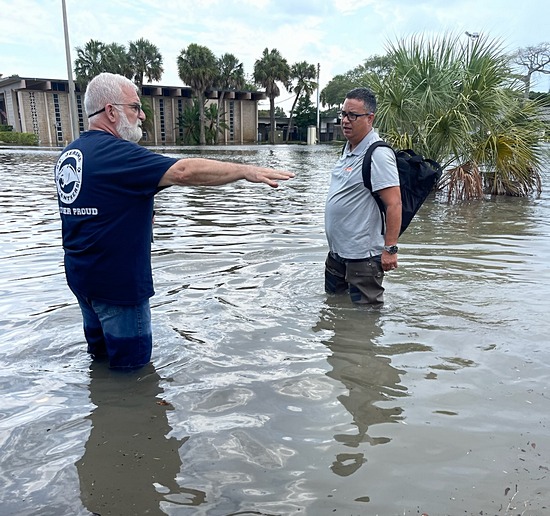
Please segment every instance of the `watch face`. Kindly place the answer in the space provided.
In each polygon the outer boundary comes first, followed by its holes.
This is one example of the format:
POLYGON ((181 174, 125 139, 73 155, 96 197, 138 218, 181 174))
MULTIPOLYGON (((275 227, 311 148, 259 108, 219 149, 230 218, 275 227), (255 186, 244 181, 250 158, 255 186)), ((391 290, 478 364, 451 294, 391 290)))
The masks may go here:
POLYGON ((391 246, 384 246, 384 249, 390 254, 396 254, 398 251, 398 247, 395 245, 391 246))

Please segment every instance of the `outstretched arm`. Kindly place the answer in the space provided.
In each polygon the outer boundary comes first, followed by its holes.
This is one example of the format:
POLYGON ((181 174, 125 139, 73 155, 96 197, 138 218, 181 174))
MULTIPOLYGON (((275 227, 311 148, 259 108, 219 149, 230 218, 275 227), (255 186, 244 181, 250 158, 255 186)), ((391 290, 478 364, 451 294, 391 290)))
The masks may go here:
POLYGON ((272 187, 278 187, 278 181, 291 179, 295 175, 291 172, 250 165, 199 158, 191 158, 187 159, 181 159, 168 169, 159 182, 159 187, 175 185, 184 186, 212 186, 221 185, 244 179, 250 182, 267 184, 272 187))

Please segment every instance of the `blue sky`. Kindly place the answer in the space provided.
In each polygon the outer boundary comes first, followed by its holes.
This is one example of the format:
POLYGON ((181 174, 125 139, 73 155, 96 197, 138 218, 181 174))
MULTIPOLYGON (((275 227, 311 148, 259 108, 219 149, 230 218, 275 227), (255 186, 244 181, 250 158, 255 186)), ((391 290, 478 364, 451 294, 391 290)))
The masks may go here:
MULTIPOLYGON (((500 41, 505 50, 537 45, 549 39, 550 2, 530 0, 426 0, 422 1, 392 0, 162 0, 66 0, 71 56, 74 62, 77 48, 92 39, 123 44, 144 37, 157 45, 164 59, 163 85, 178 86, 182 84, 177 74, 176 58, 191 42, 207 46, 218 56, 228 52, 235 54, 244 64, 245 73, 252 75, 255 60, 261 57, 264 48, 277 48, 290 64, 303 60, 320 65, 320 80, 321 88, 335 75, 353 68, 369 56, 384 53, 385 45, 398 39, 420 33, 431 34, 478 32, 500 41)), ((4 77, 16 74, 26 77, 67 79, 61 0, 0 0, 0 72, 4 77)), ((549 91, 550 75, 534 76, 533 90, 549 91)), ((278 100, 285 109, 290 95, 284 91, 278 100)))

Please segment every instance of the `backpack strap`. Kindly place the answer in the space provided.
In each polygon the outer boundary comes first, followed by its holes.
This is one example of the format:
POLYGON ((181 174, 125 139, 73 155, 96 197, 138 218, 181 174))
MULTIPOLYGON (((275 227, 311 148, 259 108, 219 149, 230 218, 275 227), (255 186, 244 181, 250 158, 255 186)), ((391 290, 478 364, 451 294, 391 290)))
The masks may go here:
POLYGON ((380 140, 372 143, 368 148, 364 156, 362 167, 363 182, 365 186, 371 193, 379 208, 382 221, 381 235, 385 234, 385 221, 386 209, 385 205, 377 192, 373 192, 372 187, 371 175, 372 155, 375 149, 379 147, 387 147, 393 150, 393 147, 384 141, 380 140))
POLYGON ((382 140, 380 140, 372 143, 368 148, 365 154, 362 167, 363 180, 365 187, 369 189, 372 193, 371 171, 372 155, 375 149, 379 147, 385 147, 389 148, 393 150, 392 146, 382 140))

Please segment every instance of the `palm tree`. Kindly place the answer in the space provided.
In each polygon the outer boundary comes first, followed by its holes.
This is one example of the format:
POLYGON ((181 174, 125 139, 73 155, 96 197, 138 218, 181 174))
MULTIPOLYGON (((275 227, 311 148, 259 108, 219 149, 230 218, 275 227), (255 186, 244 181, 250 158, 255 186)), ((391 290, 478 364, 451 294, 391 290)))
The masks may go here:
POLYGON ((128 78, 132 78, 129 59, 125 46, 117 43, 109 43, 111 44, 104 45, 102 51, 102 63, 103 71, 122 75, 128 78))
POLYGON ((80 87, 84 89, 88 82, 95 76, 104 71, 104 45, 101 41, 90 39, 83 48, 79 47, 76 48, 77 54, 74 67, 75 76, 75 80, 80 87))
POLYGON ((132 74, 129 78, 133 78, 140 90, 143 85, 144 76, 149 82, 161 80, 163 72, 163 58, 157 46, 144 38, 140 38, 134 42, 129 43, 128 57, 130 64, 132 74))
POLYGON ((290 73, 291 81, 297 81, 289 84, 288 91, 296 95, 291 108, 289 120, 289 125, 286 138, 286 142, 288 143, 290 134, 292 132, 293 118, 295 107, 301 95, 310 97, 317 86, 317 80, 316 82, 317 72, 314 64, 310 64, 305 61, 301 61, 292 65, 290 73))
POLYGON ((218 71, 216 58, 210 49, 204 46, 194 44, 190 44, 187 49, 183 49, 177 59, 179 77, 183 82, 191 87, 198 100, 200 113, 200 144, 205 145, 206 141, 204 125, 205 121, 204 113, 205 95, 206 91, 211 88, 217 76, 218 71))
POLYGON ((193 101, 184 105, 183 110, 179 112, 177 125, 178 125, 183 134, 183 138, 181 143, 186 144, 195 145, 200 142, 200 111, 197 99, 193 99, 193 101))
POLYGON ((224 100, 227 91, 235 90, 243 88, 245 84, 245 79, 243 65, 233 54, 225 53, 218 60, 218 76, 216 80, 216 87, 221 90, 218 99, 218 105, 216 123, 216 134, 220 133, 220 116, 223 112, 224 100))
POLYGON ((129 67, 129 61, 125 46, 115 43, 105 44, 100 41, 92 39, 85 44, 84 48, 77 47, 77 56, 74 69, 77 83, 83 89, 92 78, 102 72, 107 72, 119 74, 131 78, 131 71, 129 67))
POLYGON ((428 41, 420 35, 389 45, 389 53, 393 68, 387 75, 367 74, 366 81, 378 97, 376 124, 381 134, 397 148, 410 148, 441 163, 445 170, 441 183, 449 198, 464 198, 481 197, 483 193, 521 195, 540 189, 540 176, 541 154, 538 132, 541 126, 536 117, 536 104, 523 98, 521 89, 511 81, 512 76, 508 58, 497 41, 481 37, 467 44, 460 43, 460 36, 446 35, 428 41))
POLYGON ((290 68, 287 62, 276 49, 270 51, 265 47, 261 59, 257 60, 254 65, 254 79, 256 83, 265 88, 268 97, 270 101, 270 123, 271 127, 270 136, 270 143, 274 145, 275 139, 275 98, 280 95, 280 90, 276 81, 282 82, 287 87, 290 76, 290 68))
POLYGON ((219 134, 228 129, 228 127, 226 123, 222 121, 220 122, 219 110, 218 105, 212 103, 205 108, 205 132, 207 141, 212 144, 216 144, 219 134))
POLYGON ((151 103, 152 103, 153 99, 152 97, 140 97, 141 102, 142 106, 142 109, 145 115, 145 121, 142 122, 142 127, 143 131, 147 134, 147 141, 152 135, 153 137, 154 127, 153 120, 154 114, 151 103))

